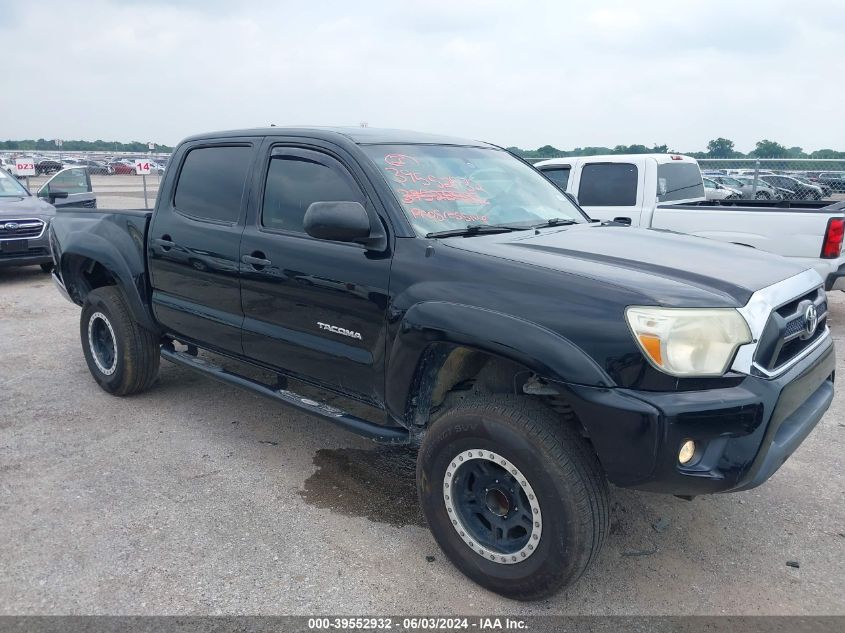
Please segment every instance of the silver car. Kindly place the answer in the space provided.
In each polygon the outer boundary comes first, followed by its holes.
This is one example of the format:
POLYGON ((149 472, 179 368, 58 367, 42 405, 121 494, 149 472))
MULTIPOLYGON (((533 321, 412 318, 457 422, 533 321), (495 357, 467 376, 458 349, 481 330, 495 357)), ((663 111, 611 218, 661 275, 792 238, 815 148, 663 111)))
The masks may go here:
POLYGON ((765 200, 782 199, 782 195, 777 192, 775 188, 758 178, 757 181, 756 191, 754 185, 754 178, 746 176, 712 176, 712 179, 721 184, 740 191, 742 199, 752 199, 765 200))
POLYGON ((4 170, 0 170, 0 267, 38 265, 46 272, 52 269, 52 261, 47 234, 47 228, 56 211, 56 207, 96 207, 96 198, 91 186, 90 178, 85 168, 73 168, 60 171, 43 185, 35 196, 14 177, 4 170))

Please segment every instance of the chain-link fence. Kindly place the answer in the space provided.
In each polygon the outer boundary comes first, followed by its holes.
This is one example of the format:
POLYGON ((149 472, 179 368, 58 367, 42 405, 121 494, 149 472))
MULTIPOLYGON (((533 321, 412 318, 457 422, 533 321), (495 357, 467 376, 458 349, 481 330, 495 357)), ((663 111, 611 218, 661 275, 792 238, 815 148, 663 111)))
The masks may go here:
MULTIPOLYGON (((48 199, 51 191, 63 191, 83 202, 87 201, 85 194, 101 208, 151 208, 155 200, 161 180, 170 158, 169 154, 159 153, 54 152, 34 153, 15 151, 0 152, 0 168, 15 177, 33 193, 48 199)), ((75 206, 93 206, 79 203, 75 206)))
POLYGON ((845 199, 845 160, 805 159, 698 159, 706 188, 727 198, 749 198, 779 200, 834 200, 845 199))

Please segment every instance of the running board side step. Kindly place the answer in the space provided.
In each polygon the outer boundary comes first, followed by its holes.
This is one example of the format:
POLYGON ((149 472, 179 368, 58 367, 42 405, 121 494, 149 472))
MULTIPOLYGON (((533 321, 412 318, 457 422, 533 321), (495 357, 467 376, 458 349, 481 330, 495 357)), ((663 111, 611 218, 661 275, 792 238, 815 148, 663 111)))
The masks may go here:
POLYGON ((409 431, 403 428, 383 426, 357 417, 331 406, 317 402, 288 390, 274 388, 262 383, 229 371, 219 366, 185 352, 178 351, 164 344, 161 348, 161 356, 167 360, 217 380, 252 392, 289 406, 297 410, 332 422, 347 430, 358 434, 377 442, 392 444, 408 443, 410 438, 409 431))

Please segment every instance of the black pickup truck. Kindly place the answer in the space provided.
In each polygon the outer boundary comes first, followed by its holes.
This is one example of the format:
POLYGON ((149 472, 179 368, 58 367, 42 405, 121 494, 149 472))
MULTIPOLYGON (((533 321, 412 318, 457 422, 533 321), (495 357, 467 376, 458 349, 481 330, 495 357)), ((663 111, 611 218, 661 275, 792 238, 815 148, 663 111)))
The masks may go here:
POLYGON ((822 280, 816 272, 756 250, 673 233, 594 221, 540 172, 498 147, 472 141, 391 130, 272 128, 209 134, 188 138, 176 150, 152 212, 116 210, 59 211, 49 230, 57 286, 81 311, 82 349, 91 373, 103 389, 121 397, 145 390, 156 381, 160 357, 275 400, 381 442, 418 444, 418 492, 430 529, 447 556, 469 577, 489 589, 517 599, 537 599, 577 580, 601 548, 609 527, 608 484, 684 496, 745 490, 767 481, 821 419, 833 398, 835 362, 822 280), (375 410, 372 420, 304 395, 291 382, 314 386, 375 410), (272 378, 260 382, 252 376, 259 369, 272 378))

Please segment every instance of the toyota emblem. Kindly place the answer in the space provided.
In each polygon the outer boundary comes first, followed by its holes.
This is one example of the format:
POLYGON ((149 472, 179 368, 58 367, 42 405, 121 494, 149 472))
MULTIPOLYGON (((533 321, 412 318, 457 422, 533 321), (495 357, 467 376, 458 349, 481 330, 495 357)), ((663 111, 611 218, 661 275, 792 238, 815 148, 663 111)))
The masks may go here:
POLYGON ((817 329, 818 321, 818 317, 815 305, 811 304, 807 306, 804 315, 805 324, 803 336, 800 338, 807 339, 811 338, 817 329))

